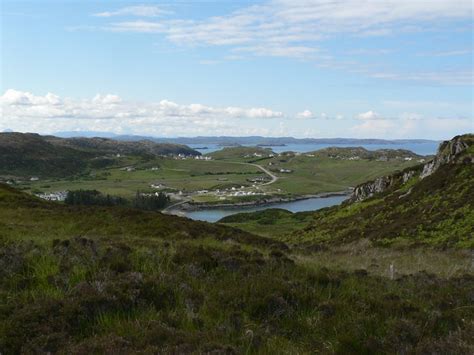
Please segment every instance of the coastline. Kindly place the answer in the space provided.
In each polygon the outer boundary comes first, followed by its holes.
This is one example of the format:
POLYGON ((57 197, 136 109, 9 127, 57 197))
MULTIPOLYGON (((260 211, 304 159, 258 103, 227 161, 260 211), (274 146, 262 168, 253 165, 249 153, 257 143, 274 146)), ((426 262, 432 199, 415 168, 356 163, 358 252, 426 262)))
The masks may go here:
POLYGON ((280 203, 300 201, 315 198, 325 198, 337 196, 348 196, 352 193, 352 189, 342 191, 321 193, 318 194, 304 195, 292 197, 275 197, 261 200, 232 203, 208 204, 210 203, 195 203, 187 201, 171 206, 166 209, 165 213, 172 214, 183 212, 195 211, 213 209, 238 209, 242 207, 263 206, 269 206, 280 203))

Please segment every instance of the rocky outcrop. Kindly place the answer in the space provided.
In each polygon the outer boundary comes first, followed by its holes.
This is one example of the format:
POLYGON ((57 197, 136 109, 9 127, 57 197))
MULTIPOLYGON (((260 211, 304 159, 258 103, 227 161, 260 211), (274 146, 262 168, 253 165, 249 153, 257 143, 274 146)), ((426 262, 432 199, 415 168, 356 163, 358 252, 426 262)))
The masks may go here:
POLYGON ((409 170, 404 172, 402 178, 403 184, 405 183, 412 178, 417 175, 417 172, 414 170, 409 170))
POLYGON ((420 178, 424 178, 432 174, 442 165, 456 162, 461 155, 473 144, 472 139, 466 139, 466 136, 457 136, 450 141, 446 141, 441 144, 438 150, 438 152, 434 159, 424 165, 422 173, 420 174, 420 178))
POLYGON ((366 183, 360 185, 355 188, 351 196, 350 201, 356 202, 364 200, 371 197, 376 194, 384 191, 393 185, 394 180, 392 176, 384 176, 378 178, 373 181, 366 183))
POLYGON ((432 174, 442 166, 447 164, 464 163, 474 163, 474 155, 470 153, 469 148, 474 145, 474 135, 471 134, 454 137, 452 140, 443 142, 440 146, 436 155, 432 160, 424 164, 398 172, 388 176, 384 176, 355 187, 351 196, 348 200, 350 202, 356 202, 365 200, 379 193, 385 192, 389 189, 395 189, 400 187, 414 177, 418 177, 424 179, 432 174))

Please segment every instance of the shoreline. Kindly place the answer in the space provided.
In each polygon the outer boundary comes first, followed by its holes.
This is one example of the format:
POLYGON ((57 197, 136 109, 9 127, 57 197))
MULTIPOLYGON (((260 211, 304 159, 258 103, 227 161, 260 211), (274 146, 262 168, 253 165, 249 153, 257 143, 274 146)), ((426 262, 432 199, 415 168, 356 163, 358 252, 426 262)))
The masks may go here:
POLYGON ((318 194, 304 195, 292 197, 275 197, 261 200, 231 203, 212 204, 204 203, 194 203, 187 201, 177 204, 175 209, 173 205, 164 213, 172 214, 182 212, 186 212, 203 210, 214 209, 226 209, 230 210, 234 209, 238 209, 242 207, 263 206, 269 206, 280 203, 300 201, 315 198, 327 198, 337 196, 349 196, 353 190, 344 190, 344 191, 321 193, 318 194))

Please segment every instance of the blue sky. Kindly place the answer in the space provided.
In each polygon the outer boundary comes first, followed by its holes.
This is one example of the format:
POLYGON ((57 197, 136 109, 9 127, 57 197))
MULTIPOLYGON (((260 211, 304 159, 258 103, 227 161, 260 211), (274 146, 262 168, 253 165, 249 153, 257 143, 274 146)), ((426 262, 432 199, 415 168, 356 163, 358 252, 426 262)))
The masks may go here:
POLYGON ((0 130, 8 129, 46 133, 68 130, 91 130, 164 136, 227 135, 250 135, 312 137, 422 138, 447 139, 454 135, 473 131, 473 10, 471 0, 312 0, 226 1, 20 1, 2 0, 1 105, 0 130))

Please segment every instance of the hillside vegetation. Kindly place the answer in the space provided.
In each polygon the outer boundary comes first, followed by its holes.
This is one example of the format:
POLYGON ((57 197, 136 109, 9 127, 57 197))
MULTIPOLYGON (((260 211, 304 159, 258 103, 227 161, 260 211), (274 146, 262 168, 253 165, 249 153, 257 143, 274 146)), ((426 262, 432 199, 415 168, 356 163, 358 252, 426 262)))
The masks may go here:
POLYGON ((366 353, 379 352, 454 353, 463 354, 472 353, 473 314, 471 301, 474 278, 468 275, 449 278, 423 273, 398 277, 396 281, 360 270, 355 272, 332 270, 299 262, 301 258, 282 243, 229 228, 160 214, 115 207, 70 207, 43 201, 0 184, 0 348, 2 353, 176 353, 366 353))
POLYGON ((0 133, 0 175, 15 177, 66 177, 81 173, 90 168, 101 168, 117 164, 117 155, 129 155, 150 158, 160 155, 176 154, 195 155, 201 154, 186 146, 170 144, 159 144, 148 141, 126 142, 102 138, 73 138, 67 139, 28 133, 0 133))
POLYGON ((265 237, 234 228, 124 207, 72 206, 45 201, 0 183, 0 350, 1 354, 34 353, 89 354, 94 353, 234 354, 317 353, 357 354, 362 353, 406 353, 473 354, 474 312, 472 305, 474 282, 471 257, 473 218, 473 156, 471 135, 444 144, 432 162, 357 186, 348 204, 313 213, 293 214, 279 209, 227 218, 235 225, 252 223, 256 231, 267 229, 265 237), (288 233, 275 233, 286 223, 288 233))
POLYGON ((210 156, 214 159, 219 160, 227 160, 247 162, 252 162, 260 160, 263 158, 267 158, 276 154, 269 148, 255 147, 237 146, 239 147, 226 147, 222 149, 208 154, 210 156))
POLYGON ((256 233, 266 235, 272 234, 291 244, 303 248, 318 248, 354 242, 366 239, 374 246, 413 246, 426 245, 438 247, 474 248, 474 135, 464 135, 442 144, 436 157, 431 161, 357 186, 349 201, 341 206, 324 209, 313 213, 309 212, 292 214, 269 210, 248 215, 242 214, 227 217, 219 221, 256 233))

